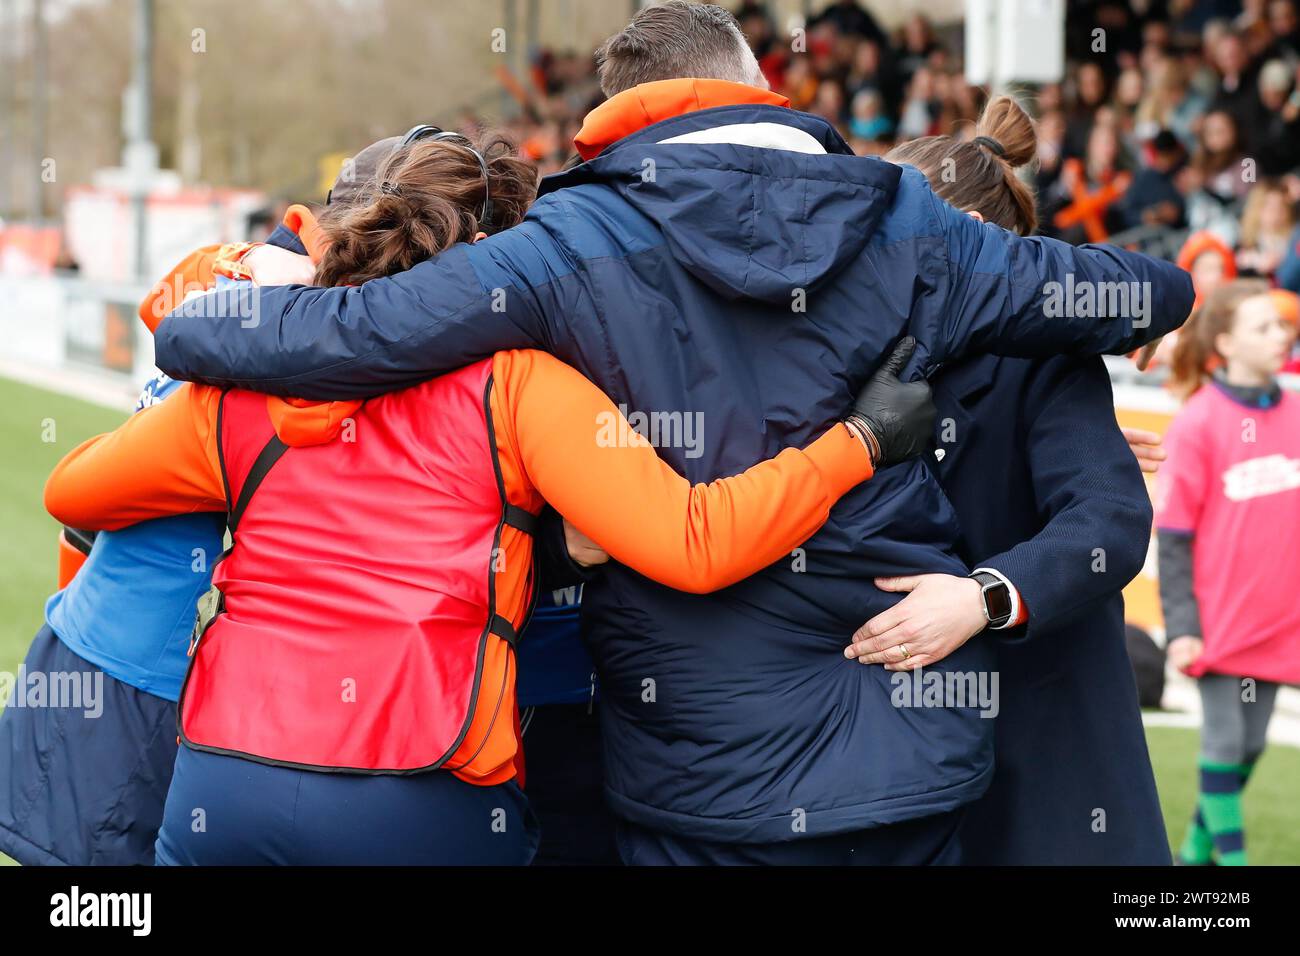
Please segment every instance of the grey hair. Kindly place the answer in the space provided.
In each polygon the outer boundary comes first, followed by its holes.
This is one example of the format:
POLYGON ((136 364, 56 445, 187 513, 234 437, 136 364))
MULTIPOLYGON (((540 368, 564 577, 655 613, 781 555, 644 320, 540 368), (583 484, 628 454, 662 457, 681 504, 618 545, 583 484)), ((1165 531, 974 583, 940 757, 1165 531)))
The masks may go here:
POLYGON ((757 63, 733 15, 725 9, 710 3, 692 3, 685 0, 668 0, 664 3, 643 8, 623 30, 606 41, 595 54, 601 89, 609 97, 644 82, 689 77, 713 78, 754 85, 759 73, 757 63))

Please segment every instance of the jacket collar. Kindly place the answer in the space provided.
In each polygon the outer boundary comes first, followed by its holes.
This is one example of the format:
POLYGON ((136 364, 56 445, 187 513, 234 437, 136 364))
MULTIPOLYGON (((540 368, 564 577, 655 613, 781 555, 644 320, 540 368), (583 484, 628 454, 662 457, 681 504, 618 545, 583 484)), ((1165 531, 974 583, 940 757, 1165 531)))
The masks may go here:
POLYGON ((1213 374, 1211 383, 1232 400, 1248 408, 1265 409, 1272 408, 1280 402, 1282 393, 1279 382, 1274 379, 1265 386, 1240 386, 1229 383, 1222 369, 1218 369, 1213 374))
POLYGON ((305 252, 315 263, 319 263, 329 246, 329 240, 312 210, 303 204, 293 204, 288 207, 282 221, 282 225, 297 237, 305 252))
POLYGON ((647 127, 667 119, 688 113, 722 106, 745 105, 766 105, 789 108, 790 102, 785 96, 755 87, 723 80, 700 78, 681 78, 643 83, 619 93, 591 111, 574 139, 574 145, 584 161, 591 160, 612 144, 647 127))

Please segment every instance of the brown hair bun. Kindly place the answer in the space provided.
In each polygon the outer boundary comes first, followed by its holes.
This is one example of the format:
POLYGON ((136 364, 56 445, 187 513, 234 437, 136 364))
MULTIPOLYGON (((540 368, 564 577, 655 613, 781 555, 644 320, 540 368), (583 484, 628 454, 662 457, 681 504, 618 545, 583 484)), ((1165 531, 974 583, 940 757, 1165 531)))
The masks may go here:
POLYGON ((927 178, 935 194, 962 211, 979 213, 986 221, 1023 235, 1031 234, 1037 225, 1036 201, 1032 189, 1017 176, 1015 170, 1030 163, 1037 151, 1037 135, 1033 122, 1023 108, 1010 96, 997 96, 987 104, 975 127, 975 139, 966 141, 947 135, 925 137, 902 144, 883 157, 888 161, 916 166, 927 178), (993 144, 981 143, 981 139, 991 140, 993 144))
POLYGON ((1033 121, 1022 107, 1010 96, 1000 95, 989 101, 976 124, 975 135, 989 138, 1000 144, 1003 150, 1002 159, 1015 170, 1026 165, 1035 157, 1037 149, 1037 138, 1033 121))

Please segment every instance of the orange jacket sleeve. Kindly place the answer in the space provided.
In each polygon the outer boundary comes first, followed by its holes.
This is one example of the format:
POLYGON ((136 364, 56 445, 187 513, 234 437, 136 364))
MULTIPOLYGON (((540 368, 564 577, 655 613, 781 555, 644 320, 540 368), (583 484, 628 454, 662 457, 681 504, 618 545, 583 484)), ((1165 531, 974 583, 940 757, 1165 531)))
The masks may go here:
POLYGON ((45 506, 52 516, 65 525, 90 530, 115 530, 148 519, 182 513, 226 511, 226 505, 217 452, 216 416, 221 390, 186 383, 164 401, 137 412, 116 430, 90 439, 68 453, 50 474, 45 487, 45 506))
POLYGON ((612 401, 579 373, 546 353, 519 350, 496 355, 491 406, 498 447, 511 461, 502 469, 511 503, 519 503, 520 489, 508 487, 514 482, 526 482, 578 528, 626 566, 679 590, 702 593, 722 588, 764 568, 811 536, 823 524, 837 498, 874 473, 867 451, 845 426, 837 424, 803 450, 790 448, 736 476, 693 486, 661 460, 651 445, 632 431, 612 401))
POLYGON ((210 290, 215 281, 213 269, 221 245, 208 245, 200 248, 183 259, 158 281, 146 296, 139 307, 139 316, 151 333, 156 331, 157 327, 168 313, 180 306, 190 292, 210 290))

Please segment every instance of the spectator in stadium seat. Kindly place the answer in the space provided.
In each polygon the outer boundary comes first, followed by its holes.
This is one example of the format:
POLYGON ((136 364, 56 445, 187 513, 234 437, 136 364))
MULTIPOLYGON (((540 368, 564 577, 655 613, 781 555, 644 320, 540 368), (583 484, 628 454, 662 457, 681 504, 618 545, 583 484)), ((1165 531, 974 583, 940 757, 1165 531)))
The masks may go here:
POLYGON ((1265 63, 1259 74, 1259 94, 1264 110, 1260 130, 1257 136, 1257 154, 1260 172, 1265 175, 1278 176, 1294 171, 1300 166, 1300 91, 1295 90, 1294 81, 1298 67, 1278 58, 1265 63))
POLYGON ((1249 151, 1253 146, 1254 132, 1263 115, 1258 93, 1258 68, 1254 65, 1242 37, 1234 31, 1227 31, 1220 36, 1207 51, 1211 61, 1218 74, 1218 85, 1209 105, 1212 111, 1220 110, 1232 115, 1240 132, 1245 149, 1249 151))
POLYGON ((902 29, 902 43, 899 58, 899 75, 904 85, 908 82, 917 69, 927 64, 935 53, 943 48, 935 36, 933 25, 924 14, 918 12, 909 16, 902 29))
POLYGON ((1190 274, 1196 297, 1196 306, 1200 305, 1209 294, 1225 282, 1234 279, 1237 274, 1236 260, 1232 250, 1215 234, 1204 231, 1191 234, 1179 251, 1176 261, 1179 266, 1190 274))
POLYGON ((1086 155, 1091 135, 1098 113, 1110 100, 1110 81, 1101 65, 1093 60, 1080 64, 1075 73, 1075 89, 1074 106, 1068 117, 1065 146, 1068 157, 1081 158, 1086 155))
POLYGON ((1257 183, 1249 194, 1242 214, 1240 240, 1235 256, 1239 273, 1243 276, 1257 276, 1272 280, 1290 248, 1290 237, 1296 225, 1296 219, 1288 191, 1283 183, 1272 179, 1257 183))
POLYGON ((1103 114, 1099 114, 1098 120, 1091 126, 1085 159, 1067 159, 1063 167, 1058 189, 1065 204, 1055 214, 1053 224, 1059 236, 1066 241, 1099 243, 1105 241, 1111 232, 1123 227, 1122 199, 1131 183, 1132 178, 1115 123, 1103 114))
POLYGON ((1213 109, 1202 118, 1197 149, 1182 176, 1184 192, 1188 193, 1187 216, 1191 229, 1214 231, 1230 245, 1235 243, 1238 233, 1238 201, 1244 197, 1255 180, 1252 163, 1248 163, 1241 143, 1238 121, 1232 113, 1222 109, 1213 109))
POLYGON ((832 26, 839 34, 856 36, 879 43, 885 43, 888 39, 873 15, 855 0, 836 0, 809 20, 808 27, 812 29, 825 25, 832 26))
POLYGON ((910 72, 903 77, 887 62, 879 44, 868 40, 858 42, 852 61, 845 77, 844 84, 850 100, 855 99, 860 92, 869 91, 877 93, 882 102, 882 113, 889 119, 896 115, 903 90, 910 79, 910 72))
POLYGON ((1147 147, 1149 162, 1137 171, 1120 204, 1126 229, 1144 225, 1174 228, 1182 227, 1184 220, 1184 199, 1176 184, 1176 178, 1186 158, 1185 152, 1176 136, 1167 130, 1161 130, 1147 147))
POLYGON ((1189 86, 1184 65, 1175 57, 1163 57, 1155 65, 1143 99, 1136 113, 1136 132, 1139 137, 1153 137, 1160 129, 1167 129, 1177 136, 1187 151, 1193 150, 1197 144, 1195 129, 1206 107, 1206 100, 1189 86))
POLYGON ((1300 67, 1300 15, 1297 11, 1295 0, 1269 0, 1267 12, 1269 26, 1273 41, 1267 52, 1268 58, 1278 58, 1289 64, 1292 69, 1300 67))

